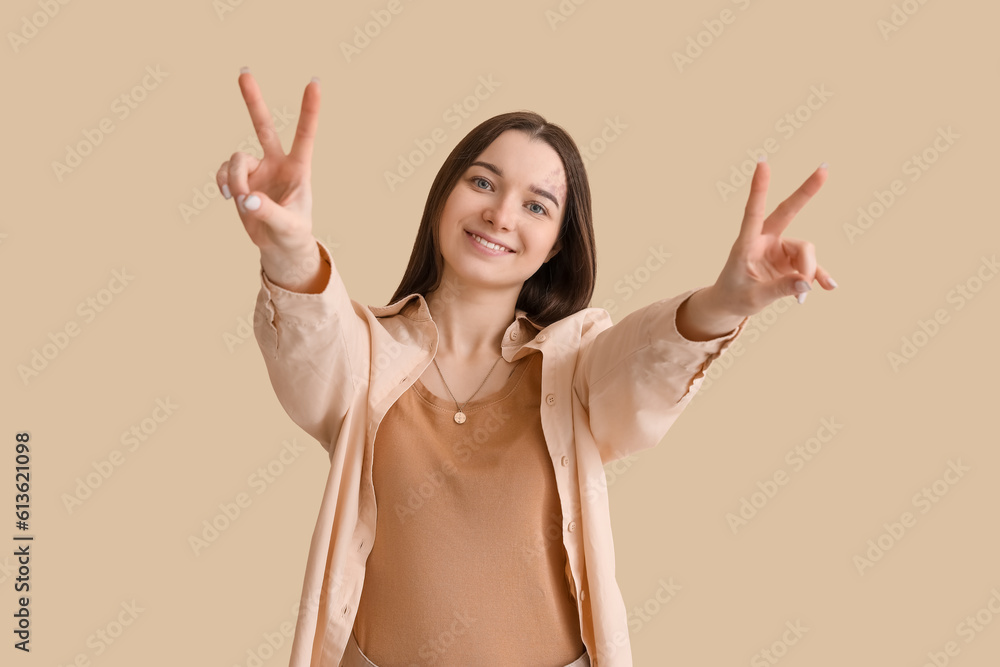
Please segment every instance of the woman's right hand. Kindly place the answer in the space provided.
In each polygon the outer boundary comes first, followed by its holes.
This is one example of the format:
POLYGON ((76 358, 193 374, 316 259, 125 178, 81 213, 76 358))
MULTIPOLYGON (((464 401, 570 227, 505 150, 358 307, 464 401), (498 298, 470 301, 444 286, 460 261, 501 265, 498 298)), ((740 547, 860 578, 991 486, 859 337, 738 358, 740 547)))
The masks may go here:
POLYGON ((271 117, 255 80, 248 71, 240 73, 238 81, 263 151, 262 160, 243 152, 235 152, 217 171, 217 183, 223 194, 236 199, 238 213, 252 241, 264 255, 291 256, 316 250, 312 232, 311 159, 314 139, 318 123, 320 100, 319 82, 316 78, 306 86, 295 136, 289 154, 285 155, 271 117))

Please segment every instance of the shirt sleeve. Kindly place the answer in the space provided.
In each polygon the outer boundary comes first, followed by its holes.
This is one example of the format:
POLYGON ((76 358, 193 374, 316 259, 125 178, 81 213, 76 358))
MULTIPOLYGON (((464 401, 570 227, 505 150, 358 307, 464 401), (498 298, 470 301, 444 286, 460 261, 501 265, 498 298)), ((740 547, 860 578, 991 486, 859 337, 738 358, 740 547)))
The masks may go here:
POLYGON ((367 357, 358 354, 367 344, 367 326, 361 314, 363 307, 351 300, 324 244, 317 240, 322 260, 330 265, 330 278, 321 293, 309 294, 289 291, 271 282, 261 267, 261 284, 254 315, 254 332, 278 401, 292 420, 322 445, 331 455, 360 382, 352 366, 367 357))
POLYGON ((746 318, 729 334, 705 341, 691 341, 682 336, 676 326, 677 309, 686 299, 704 286, 648 305, 629 314, 618 323, 604 329, 582 344, 573 383, 574 390, 588 414, 590 428, 604 464, 657 445, 697 392, 711 363, 724 352, 743 331, 750 317, 746 318))

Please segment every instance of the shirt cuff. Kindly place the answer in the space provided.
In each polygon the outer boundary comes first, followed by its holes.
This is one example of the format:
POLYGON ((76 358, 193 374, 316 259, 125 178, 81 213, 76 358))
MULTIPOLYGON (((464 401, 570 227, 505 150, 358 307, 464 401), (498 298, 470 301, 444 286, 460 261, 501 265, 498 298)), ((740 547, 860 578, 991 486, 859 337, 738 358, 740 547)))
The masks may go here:
POLYGON ((650 344, 663 349, 665 356, 693 374, 689 380, 680 400, 689 396, 694 388, 699 387, 704 376, 712 362, 724 353, 743 332, 750 318, 746 316, 735 329, 726 334, 704 341, 693 341, 684 337, 677 328, 677 312, 680 306, 689 296, 708 286, 702 286, 652 304, 647 313, 646 330, 650 332, 650 344))
POLYGON ((320 241, 316 239, 320 252, 321 259, 330 265, 330 277, 319 293, 303 293, 290 291, 273 283, 260 267, 260 287, 256 306, 254 327, 263 351, 273 358, 277 358, 279 342, 278 325, 309 331, 314 331, 326 326, 331 319, 341 320, 354 312, 353 304, 331 258, 328 248, 320 241))

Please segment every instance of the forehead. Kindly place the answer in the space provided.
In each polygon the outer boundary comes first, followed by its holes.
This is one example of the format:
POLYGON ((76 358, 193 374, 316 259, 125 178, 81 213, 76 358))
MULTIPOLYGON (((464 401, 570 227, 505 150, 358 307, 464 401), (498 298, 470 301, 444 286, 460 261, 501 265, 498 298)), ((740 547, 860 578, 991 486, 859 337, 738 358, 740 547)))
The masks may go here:
POLYGON ((504 178, 513 181, 522 181, 526 184, 548 185, 550 187, 565 187, 566 179, 562 161, 557 152, 548 144, 541 139, 531 140, 525 133, 518 130, 507 130, 497 137, 477 159, 490 162, 498 166, 503 170, 504 178))

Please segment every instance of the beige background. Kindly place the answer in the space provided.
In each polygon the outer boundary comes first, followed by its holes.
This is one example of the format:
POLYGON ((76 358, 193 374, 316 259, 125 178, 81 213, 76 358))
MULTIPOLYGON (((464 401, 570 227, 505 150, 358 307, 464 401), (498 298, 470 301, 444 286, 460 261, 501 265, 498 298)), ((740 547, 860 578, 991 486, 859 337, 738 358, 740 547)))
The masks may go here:
POLYGON ((232 206, 217 194, 212 174, 235 150, 257 151, 237 81, 239 66, 250 65, 271 109, 293 117, 280 136, 289 149, 303 89, 313 74, 322 77, 322 110, 314 160, 315 234, 327 242, 354 300, 384 305, 402 276, 430 182, 446 153, 475 125, 496 113, 525 108, 539 112, 600 154, 589 164, 600 264, 593 305, 607 307, 615 320, 653 301, 714 281, 738 232, 748 185, 723 198, 717 184, 772 137, 770 211, 825 160, 830 179, 785 233, 815 243, 818 260, 841 284, 833 293, 815 286, 805 305, 787 297, 756 317, 740 351, 718 359, 703 389, 660 446, 608 469, 620 587, 631 616, 636 665, 770 665, 759 651, 775 649, 782 665, 924 665, 931 653, 961 667, 995 665, 1000 654, 996 334, 1000 282, 988 264, 1000 247, 994 201, 998 140, 996 3, 897 2, 899 29, 883 35, 893 2, 800 3, 789 0, 679 3, 621 2, 548 2, 402 2, 402 11, 349 63, 341 49, 387 2, 239 2, 69 2, 17 0, 3 4, 4 144, 0 276, 3 283, 2 540, 0 580, 4 665, 250 665, 269 635, 279 645, 260 665, 287 665, 290 625, 328 466, 323 449, 290 421, 276 400, 248 325, 259 285, 259 258, 232 206), (11 649, 14 607, 13 441, 20 430, 31 434, 31 654, 11 649), (438 127, 448 139, 393 192, 383 176, 438 127), (244 492, 253 503, 196 556, 188 540, 244 492), (726 518, 780 470, 788 480, 735 534, 726 518), (855 562, 906 511, 916 520, 879 560, 860 570, 855 562), (874 223, 851 238, 848 226, 898 179, 905 189, 874 223), (455 128, 443 113, 474 93, 481 75, 500 84, 455 128), (117 450, 120 464, 79 504, 66 505, 71 496, 117 450), (785 454, 821 435, 829 442, 797 471, 785 454), (89 143, 101 139, 71 172, 56 175, 69 147, 89 143), (703 52, 680 69, 674 58, 701 34, 703 52), (305 448, 291 463, 274 464, 287 440, 305 448), (672 255, 658 271, 646 272, 651 246, 672 255), (888 353, 902 354, 904 337, 921 347, 894 369, 888 353), (282 473, 262 487, 250 477, 269 464, 282 473), (609 119, 625 126, 606 146, 598 140, 609 119), (927 337, 920 328, 940 309, 948 320, 927 337), (44 349, 52 356, 36 375, 20 375, 44 349), (934 162, 915 180, 911 159, 925 152, 934 162), (130 449, 121 434, 145 426, 144 441, 130 449), (784 643, 786 623, 809 629, 792 645, 784 643), (681 589, 662 605, 656 595, 671 579, 681 589), (938 154, 934 137, 950 127, 954 139, 938 154), (108 645, 97 632, 117 633, 119 616, 132 622, 108 645), (158 423, 157 399, 178 406, 158 423), (966 468, 961 477, 945 476, 950 461, 966 468), (843 425, 831 439, 823 419, 843 425), (778 123, 798 112, 799 128, 778 123), (123 290, 113 272, 133 276, 123 290), (136 103, 123 118, 122 95, 136 103), (86 299, 105 300, 88 315, 86 299))

